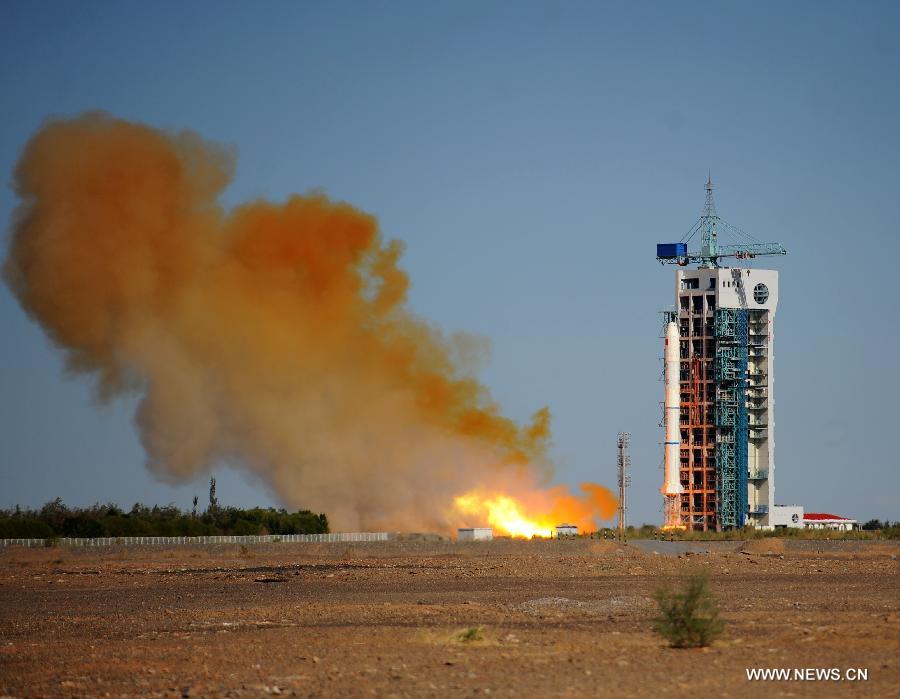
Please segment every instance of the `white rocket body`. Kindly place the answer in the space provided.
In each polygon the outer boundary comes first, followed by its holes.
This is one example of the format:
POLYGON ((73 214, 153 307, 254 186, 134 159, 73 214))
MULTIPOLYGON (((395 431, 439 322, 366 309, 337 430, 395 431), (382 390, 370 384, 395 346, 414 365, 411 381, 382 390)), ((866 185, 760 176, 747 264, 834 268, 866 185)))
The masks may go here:
POLYGON ((680 382, 679 378, 680 366, 679 348, 680 338, 678 327, 675 322, 669 322, 666 328, 664 365, 665 387, 664 417, 665 421, 664 462, 664 483, 660 492, 666 496, 679 496, 684 492, 680 480, 680 382))

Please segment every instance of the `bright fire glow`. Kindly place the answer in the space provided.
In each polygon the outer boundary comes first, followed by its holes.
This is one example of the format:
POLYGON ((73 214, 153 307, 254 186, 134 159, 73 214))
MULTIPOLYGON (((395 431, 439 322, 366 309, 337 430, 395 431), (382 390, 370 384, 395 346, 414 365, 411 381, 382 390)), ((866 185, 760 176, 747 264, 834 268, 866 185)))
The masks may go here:
POLYGON ((471 491, 454 498, 453 518, 463 526, 492 526, 497 534, 528 538, 537 537, 552 537, 556 526, 565 523, 575 525, 582 533, 595 530, 599 522, 614 516, 618 504, 616 499, 608 489, 596 483, 581 483, 577 492, 563 485, 536 488, 517 492, 515 496, 506 493, 480 489, 471 491))
POLYGON ((498 495, 485 497, 473 492, 455 498, 454 505, 461 514, 472 517, 483 518, 498 532, 516 537, 531 538, 535 536, 550 537, 557 522, 549 515, 537 516, 523 514, 524 506, 509 495, 498 495))
POLYGON ((680 507, 680 495, 665 495, 664 507, 665 511, 665 524, 661 529, 664 531, 678 531, 687 529, 682 522, 682 517, 680 507))

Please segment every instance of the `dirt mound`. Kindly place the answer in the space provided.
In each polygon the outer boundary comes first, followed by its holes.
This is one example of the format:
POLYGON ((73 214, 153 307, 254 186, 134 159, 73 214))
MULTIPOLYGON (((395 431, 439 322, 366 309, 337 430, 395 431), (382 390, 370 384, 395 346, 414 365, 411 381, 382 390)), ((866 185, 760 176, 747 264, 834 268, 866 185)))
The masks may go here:
POLYGON ((604 540, 599 541, 592 541, 589 545, 588 549, 591 554, 598 555, 610 555, 622 551, 622 546, 614 541, 604 540))
POLYGON ((762 555, 769 554, 783 554, 785 550, 784 541, 779 538, 766 538, 751 540, 744 543, 741 548, 741 552, 745 553, 762 555))

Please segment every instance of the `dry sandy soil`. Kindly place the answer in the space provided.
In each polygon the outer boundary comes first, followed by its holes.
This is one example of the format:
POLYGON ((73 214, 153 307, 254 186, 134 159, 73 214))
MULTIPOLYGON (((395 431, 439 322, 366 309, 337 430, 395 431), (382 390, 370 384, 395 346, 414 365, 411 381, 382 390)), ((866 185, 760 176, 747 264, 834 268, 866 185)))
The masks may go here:
POLYGON ((6 549, 0 552, 0 695, 23 696, 436 696, 454 695, 531 696, 897 696, 900 685, 900 545, 892 543, 782 541, 670 544, 567 541, 469 543, 410 541, 364 544, 277 544, 254 547, 111 548, 99 551, 6 549), (711 649, 673 650, 650 628, 655 609, 653 590, 698 569, 708 570, 728 628, 711 649), (867 668, 868 681, 747 681, 745 668, 867 668), (460 634, 475 626, 479 640, 461 641, 460 634))

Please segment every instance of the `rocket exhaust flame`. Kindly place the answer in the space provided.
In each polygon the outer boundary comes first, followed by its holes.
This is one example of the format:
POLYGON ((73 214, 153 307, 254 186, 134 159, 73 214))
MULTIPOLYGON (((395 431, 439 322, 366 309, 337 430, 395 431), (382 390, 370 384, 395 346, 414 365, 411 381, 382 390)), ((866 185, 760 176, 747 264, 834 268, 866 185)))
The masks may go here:
POLYGON ((398 264, 403 245, 383 240, 374 217, 319 193, 292 196, 282 203, 253 201, 226 212, 217 200, 233 176, 235 154, 190 132, 168 133, 94 112, 73 119, 50 121, 31 138, 14 172, 14 189, 21 202, 13 215, 4 279, 22 306, 64 353, 68 370, 92 377, 98 401, 130 393, 140 397, 135 419, 151 472, 168 481, 189 481, 218 464, 237 464, 264 481, 286 507, 311 506, 326 511, 337 529, 451 529, 459 523, 453 496, 482 491, 517 498, 524 512, 544 511, 565 520, 575 518, 551 507, 555 496, 576 512, 594 511, 590 493, 579 498, 542 487, 549 480, 549 412, 545 407, 524 427, 505 417, 473 372, 478 343, 463 335, 447 336, 408 310, 408 277, 398 264))
POLYGON ((516 537, 532 538, 536 536, 548 536, 553 529, 555 523, 544 515, 534 519, 522 513, 519 503, 508 495, 500 495, 483 497, 474 492, 454 498, 454 507, 465 517, 472 516, 483 519, 495 529, 505 534, 516 537))
POLYGON ((609 518, 615 513, 618 502, 608 489, 591 483, 584 483, 580 485, 584 496, 575 497, 561 487, 542 490, 537 489, 519 498, 503 494, 474 491, 455 498, 454 507, 466 522, 471 520, 473 524, 489 524, 501 534, 527 538, 552 536, 555 525, 565 522, 575 523, 581 531, 592 529, 595 522, 609 518))

